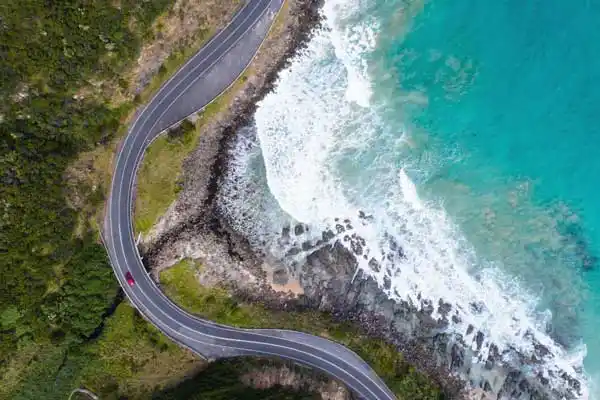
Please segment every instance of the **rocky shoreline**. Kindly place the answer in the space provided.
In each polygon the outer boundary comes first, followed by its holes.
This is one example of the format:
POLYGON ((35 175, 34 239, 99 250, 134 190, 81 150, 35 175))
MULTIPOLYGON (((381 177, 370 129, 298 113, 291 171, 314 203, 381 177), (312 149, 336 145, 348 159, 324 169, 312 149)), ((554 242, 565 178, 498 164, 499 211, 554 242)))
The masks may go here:
MULTIPOLYGON (((288 0, 284 26, 274 28, 253 62, 252 71, 230 108, 213 121, 205 125, 197 148, 184 164, 184 188, 179 197, 143 242, 144 261, 157 277, 159 271, 185 258, 197 259, 204 267, 198 278, 203 285, 226 287, 241 300, 259 302, 273 309, 317 309, 331 313, 335 319, 353 322, 370 336, 382 338, 396 346, 412 364, 440 384, 448 398, 494 399, 498 398, 517 399, 574 398, 579 382, 568 376, 562 377, 566 384, 564 393, 548 391, 546 378, 526 376, 516 368, 501 359, 520 355, 492 351, 482 363, 474 363, 484 339, 483 333, 473 331, 469 339, 445 332, 448 320, 455 318, 450 304, 422 304, 419 308, 409 303, 392 301, 375 281, 358 270, 357 257, 363 256, 364 240, 352 232, 351 217, 353 221, 365 221, 369 216, 362 212, 357 216, 340 216, 338 223, 323 232, 317 241, 308 241, 303 235, 308 227, 300 225, 282 227, 281 238, 297 244, 288 249, 285 258, 293 258, 302 252, 302 263, 291 270, 289 260, 275 258, 253 247, 243 233, 237 231, 219 208, 219 190, 229 167, 229 150, 236 141, 239 130, 252 124, 256 103, 272 90, 279 72, 289 64, 289 60, 301 51, 319 22, 319 1, 303 0, 288 0), (291 279, 295 279, 300 291, 282 290, 291 279), (432 317, 434 309, 444 317, 438 320, 432 317)), ((545 349, 540 344, 531 360, 519 360, 520 365, 534 365, 543 359, 545 349)), ((402 248, 391 246, 395 253, 390 257, 403 257, 402 248)), ((373 258, 372 268, 381 268, 373 258)))

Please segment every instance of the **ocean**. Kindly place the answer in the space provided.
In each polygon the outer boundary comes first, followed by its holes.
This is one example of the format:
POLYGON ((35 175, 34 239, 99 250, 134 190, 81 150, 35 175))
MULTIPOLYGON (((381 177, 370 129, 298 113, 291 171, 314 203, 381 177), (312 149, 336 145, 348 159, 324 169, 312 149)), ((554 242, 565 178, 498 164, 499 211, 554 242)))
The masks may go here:
MULTIPOLYGON (((371 255, 385 254, 391 236, 402 247, 403 257, 386 261, 385 268, 375 272, 363 258, 359 266, 381 283, 392 280, 387 293, 393 299, 416 302, 419 298, 448 301, 460 310, 461 321, 448 328, 466 336, 469 323, 486 334, 484 350, 492 344, 531 354, 533 338, 550 350, 539 373, 552 378, 550 371, 569 371, 587 385, 590 398, 600 398, 595 382, 600 380, 600 286, 600 195, 595 184, 600 174, 600 127, 596 120, 600 106, 600 40, 596 40, 596 22, 600 20, 600 3, 593 0, 501 0, 493 2, 470 0, 325 0, 322 11, 325 21, 306 47, 280 75, 275 90, 259 103, 252 138, 241 137, 237 151, 236 191, 243 180, 250 189, 242 202, 232 199, 228 211, 239 216, 239 226, 264 247, 273 242, 289 218, 317 227, 331 226, 335 217, 355 217, 360 209, 372 216, 369 224, 354 224, 371 255)), ((549 385, 561 385, 560 380, 550 379, 549 385)))

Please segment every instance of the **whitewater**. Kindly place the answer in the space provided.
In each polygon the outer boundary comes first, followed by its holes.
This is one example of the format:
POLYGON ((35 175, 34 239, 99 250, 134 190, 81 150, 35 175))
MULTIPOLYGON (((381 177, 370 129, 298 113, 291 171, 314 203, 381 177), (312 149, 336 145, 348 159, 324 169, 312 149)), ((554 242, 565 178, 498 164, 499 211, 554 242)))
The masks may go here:
MULTIPOLYGON (((289 218, 315 228, 315 232, 334 226, 337 218, 348 218, 358 235, 365 240, 364 256, 358 258, 360 270, 374 278, 393 300, 408 302, 418 308, 441 301, 451 303, 458 318, 452 320, 447 329, 459 335, 477 351, 476 331, 483 331, 485 339, 474 356, 474 364, 485 362, 491 347, 516 350, 519 354, 534 355, 537 343, 549 350, 542 362, 526 371, 532 377, 545 377, 549 386, 559 388, 566 384, 560 374, 564 371, 584 384, 579 398, 588 400, 590 382, 584 371, 585 344, 568 349, 557 343, 546 330, 553 317, 549 310, 540 310, 538 297, 500 264, 478 253, 445 209, 443 198, 421 195, 420 183, 431 177, 440 158, 438 154, 423 152, 417 163, 409 154, 412 149, 423 144, 410 126, 389 125, 385 120, 391 113, 401 121, 403 110, 391 109, 385 92, 373 90, 373 76, 398 73, 386 70, 375 56, 383 27, 376 17, 377 0, 325 0, 322 10, 323 23, 307 46, 280 75, 275 89, 260 102, 255 117, 255 139, 241 135, 235 153, 237 188, 241 178, 268 187, 267 195, 249 190, 243 204, 236 203, 241 229, 275 253, 277 233, 289 218), (357 217, 362 210, 369 215, 368 222, 357 217), (403 254, 389 257, 397 245, 403 254), (375 269, 369 264, 373 258, 382 267, 375 269)), ((400 8, 394 18, 398 35, 409 28, 411 16, 423 5, 413 2, 400 8)), ((403 93, 402 103, 425 104, 428 97, 420 92, 403 93)), ((443 157, 459 160, 462 155, 451 151, 443 157)), ((506 363, 516 364, 518 360, 504 359, 506 363)), ((435 310, 433 317, 443 317, 435 310)))

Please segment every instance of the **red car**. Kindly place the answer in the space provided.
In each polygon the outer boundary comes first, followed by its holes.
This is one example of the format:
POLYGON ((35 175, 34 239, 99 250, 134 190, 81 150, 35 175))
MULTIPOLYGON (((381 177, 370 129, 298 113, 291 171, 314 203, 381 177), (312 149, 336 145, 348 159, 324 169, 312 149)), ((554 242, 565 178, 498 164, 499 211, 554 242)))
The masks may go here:
POLYGON ((129 285, 129 286, 133 287, 135 285, 135 281, 132 276, 130 272, 128 270, 125 275, 127 282, 129 285))

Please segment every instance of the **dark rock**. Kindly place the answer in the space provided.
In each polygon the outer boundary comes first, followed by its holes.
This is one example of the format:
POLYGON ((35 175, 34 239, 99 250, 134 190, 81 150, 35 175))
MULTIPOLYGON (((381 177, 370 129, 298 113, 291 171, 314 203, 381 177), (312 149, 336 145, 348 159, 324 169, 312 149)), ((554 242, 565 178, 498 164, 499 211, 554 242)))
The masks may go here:
POLYGON ((484 382, 483 389, 487 392, 491 392, 492 390, 492 388, 488 381, 487 380, 484 382))
POLYGON ((476 314, 480 314, 485 309, 485 305, 481 302, 471 302, 470 305, 471 311, 476 314))
POLYGON ((380 264, 379 263, 375 258, 371 258, 368 264, 371 269, 376 272, 380 272, 381 268, 380 264))
POLYGON ((464 364, 464 349, 456 343, 452 345, 451 352, 451 368, 455 370, 462 367, 464 364))
POLYGON ((363 254, 363 249, 361 245, 356 241, 351 241, 350 245, 352 250, 354 254, 359 256, 363 254))
POLYGON ((290 230, 291 230, 290 226, 286 226, 282 228, 281 236, 284 238, 289 238, 290 236, 290 230))
POLYGON ((450 303, 446 303, 441 299, 439 299, 438 306, 438 313, 439 313, 444 317, 452 310, 452 306, 450 303))
POLYGON ((349 230, 353 229, 353 226, 350 224, 346 224, 346 229, 350 229, 349 230))
POLYGON ((467 330, 466 334, 469 335, 473 332, 474 328, 473 325, 469 324, 467 328, 467 330))
POLYGON ((338 234, 340 234, 344 232, 345 231, 344 227, 340 224, 336 224, 335 227, 338 234))
POLYGON ((294 256, 300 253, 302 249, 295 247, 293 248, 292 248, 286 252, 286 256, 294 256))
POLYGON ((487 370, 491 370, 494 365, 496 365, 496 363, 500 356, 497 346, 495 344, 491 344, 489 348, 488 355, 488 357, 486 361, 485 367, 487 370))
POLYGON ((430 316, 434 312, 434 308, 432 304, 429 300, 425 299, 421 300, 421 308, 422 312, 430 316))
POLYGON ((401 248, 399 248, 397 253, 400 259, 406 259, 406 254, 405 254, 403 249, 401 248))
POLYGON ((311 249, 312 247, 311 243, 310 241, 306 241, 302 243, 302 249, 303 251, 307 251, 311 249))
POLYGON ((480 331, 478 331, 476 335, 475 340, 477 347, 477 351, 480 351, 483 343, 484 338, 484 334, 480 331))
POLYGON ((366 220, 368 221, 373 219, 373 217, 372 215, 368 215, 363 212, 364 211, 359 211, 358 215, 360 219, 366 220))
POLYGON ((303 225, 301 224, 297 224, 294 229, 294 232, 296 236, 302 235, 304 233, 305 229, 303 225))
POLYGON ((273 272, 273 282, 276 284, 280 285, 284 285, 288 283, 289 279, 287 272, 285 269, 278 269, 273 272))
POLYGON ((335 236, 334 232, 330 230, 327 230, 322 232, 322 240, 325 242, 327 242, 334 238, 335 238, 335 236))
POLYGON ((550 354, 550 352, 547 348, 547 347, 539 343, 535 343, 534 348, 535 350, 535 354, 540 358, 544 358, 550 354))
POLYGON ((386 290, 390 290, 391 288, 391 280, 388 276, 384 276, 384 287, 386 290))

